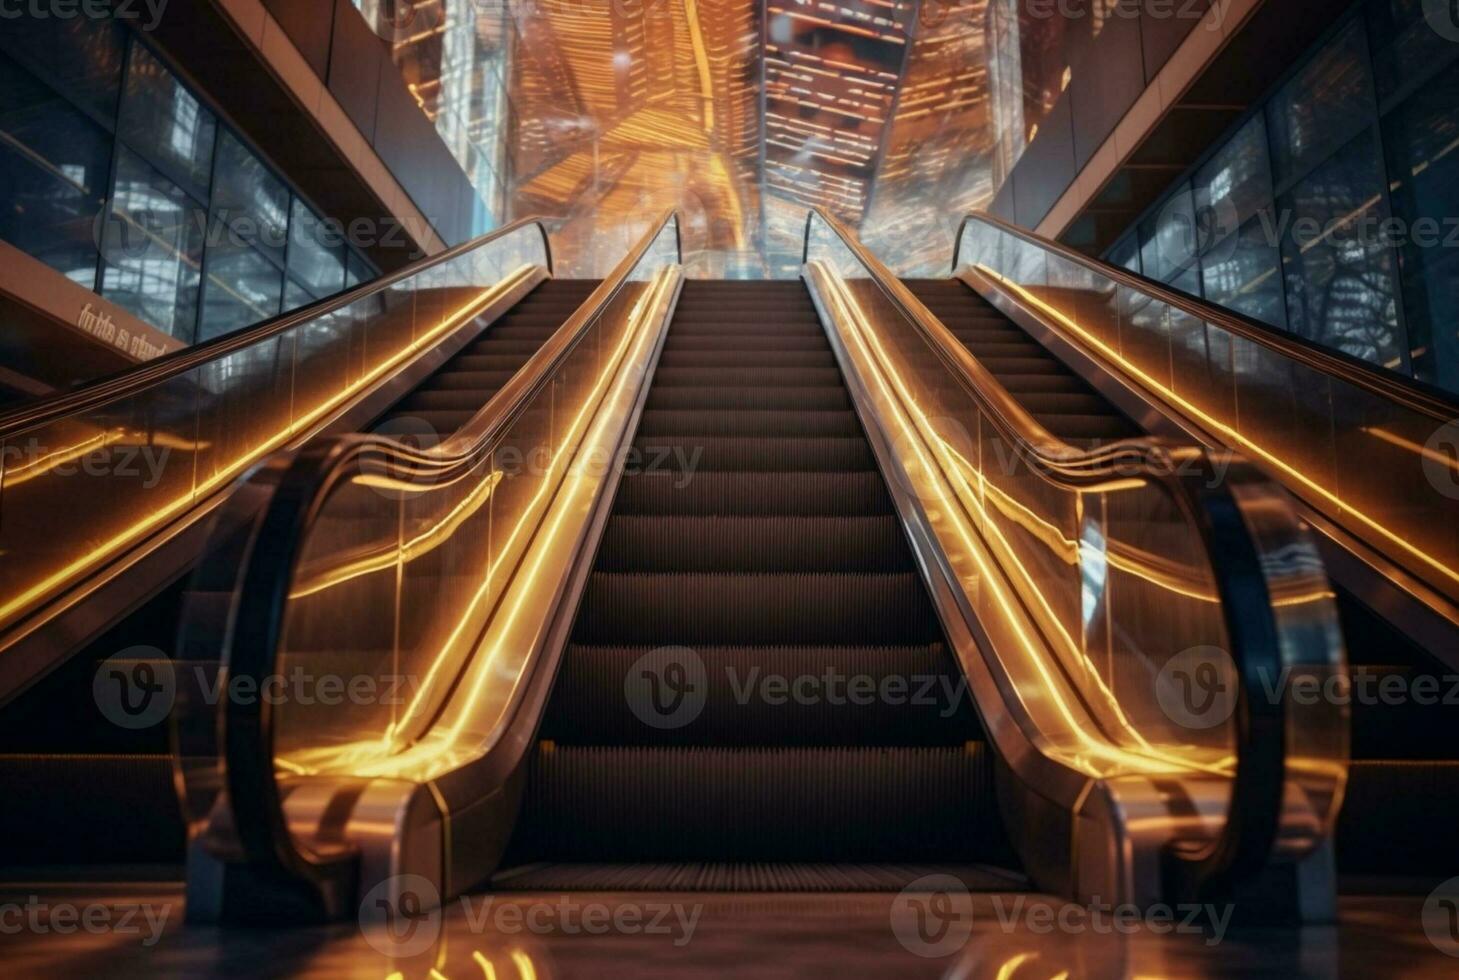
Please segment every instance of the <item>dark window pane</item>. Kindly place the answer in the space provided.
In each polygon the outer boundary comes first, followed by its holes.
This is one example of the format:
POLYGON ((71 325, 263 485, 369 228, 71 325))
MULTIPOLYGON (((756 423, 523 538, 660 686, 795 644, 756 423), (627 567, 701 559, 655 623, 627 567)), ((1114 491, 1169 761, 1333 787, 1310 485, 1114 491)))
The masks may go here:
POLYGON ((0 169, 0 184, 5 188, 0 214, 0 238, 51 266, 87 289, 96 288, 98 216, 104 206, 112 138, 82 113, 9 59, 0 56, 0 169))
POLYGON ((1281 243, 1290 328, 1304 337, 1386 367, 1405 370, 1404 345, 1398 326, 1393 280, 1394 252, 1381 233, 1382 222, 1387 218, 1377 143, 1372 131, 1359 136, 1301 182, 1279 201, 1279 214, 1287 221, 1281 243))
POLYGON ((1196 256, 1201 245, 1190 186, 1185 185, 1163 203, 1155 213, 1142 221, 1139 227, 1141 262, 1145 275, 1194 295, 1200 293, 1199 274, 1196 256))
POLYGON ((1361 21, 1354 20, 1316 54, 1278 91, 1265 108, 1271 139, 1272 167, 1276 181, 1282 183, 1302 174, 1371 123, 1375 111, 1361 21))
POLYGON ((287 187, 251 152, 237 139, 226 131, 219 135, 216 181, 212 197, 212 214, 213 228, 208 247, 234 250, 250 247, 271 257, 280 265, 284 262, 290 196, 287 187))
POLYGON ((1140 265, 1140 256, 1137 236, 1128 235, 1112 246, 1106 257, 1106 261, 1113 265, 1122 267, 1137 273, 1141 272, 1140 265))
POLYGON ((296 199, 293 205, 289 236, 288 270, 291 276, 306 286, 315 297, 322 298, 333 294, 343 289, 345 272, 345 248, 342 234, 334 225, 323 222, 304 202, 296 199))
POLYGON ((367 262, 352 252, 348 254, 347 263, 346 287, 351 288, 374 279, 376 274, 367 262))
POLYGON ((205 223, 203 213, 183 191, 125 148, 119 148, 114 194, 104 228, 102 294, 158 328, 174 336, 191 342, 196 319, 205 223))
POLYGON ((203 318, 198 340, 204 341, 265 320, 279 314, 283 284, 283 273, 277 266, 258 252, 246 247, 219 254, 210 254, 205 288, 203 318))
POLYGON ((316 298, 306 289, 293 280, 288 278, 285 288, 283 308, 285 312, 294 310, 315 302, 316 298))
POLYGON ((1418 90, 1384 121, 1384 136, 1389 156, 1393 206, 1409 231, 1401 240, 1400 263, 1405 315, 1415 376, 1459 392, 1459 122, 1455 109, 1459 104, 1459 62, 1418 90))
MULTIPOLYGON (((1369 31, 1378 97, 1385 102, 1406 85, 1421 81, 1459 57, 1459 46, 1453 39, 1459 36, 1459 8, 1447 0, 1369 0, 1367 7, 1369 31), (1431 18, 1445 18, 1453 31, 1447 37, 1433 26, 1431 18)), ((1445 20, 1439 20, 1439 26, 1445 26, 1445 20)))
POLYGON ((206 201, 211 175, 216 127, 215 117, 167 69, 140 44, 133 44, 123 95, 119 133, 129 145, 197 198, 206 201))
POLYGON ((125 41, 121 28, 113 20, 94 20, 83 17, 67 20, 20 17, 5 20, 0 27, 0 48, 63 94, 88 111, 108 127, 114 124, 124 59, 125 41))
POLYGON ((1244 124, 1194 176, 1195 207, 1212 241, 1224 238, 1261 211, 1269 209, 1274 196, 1267 150, 1266 136, 1261 117, 1257 116, 1244 124))
POLYGON ((1213 244, 1202 257, 1202 284, 1205 298, 1209 301, 1278 327, 1285 327, 1287 322, 1279 253, 1269 217, 1263 215, 1250 219, 1239 232, 1213 244))

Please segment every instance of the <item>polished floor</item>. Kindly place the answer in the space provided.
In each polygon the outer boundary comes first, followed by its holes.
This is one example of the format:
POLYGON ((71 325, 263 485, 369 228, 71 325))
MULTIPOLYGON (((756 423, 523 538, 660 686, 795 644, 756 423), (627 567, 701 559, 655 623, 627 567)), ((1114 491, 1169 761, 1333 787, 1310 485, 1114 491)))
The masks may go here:
POLYGON ((885 894, 570 893, 472 897, 437 913, 364 930, 356 925, 269 931, 185 926, 182 891, 174 885, 111 890, 6 884, 0 898, 0 946, 11 975, 26 977, 206 977, 281 976, 525 980, 620 977, 927 977, 1044 980, 1057 977, 1130 978, 1231 976, 1296 977, 1456 976, 1459 960, 1441 951, 1425 936, 1422 898, 1344 898, 1338 926, 1292 930, 1185 931, 1183 913, 1142 923, 1115 915, 1097 916, 1042 896, 974 894, 930 910, 923 898, 885 894))

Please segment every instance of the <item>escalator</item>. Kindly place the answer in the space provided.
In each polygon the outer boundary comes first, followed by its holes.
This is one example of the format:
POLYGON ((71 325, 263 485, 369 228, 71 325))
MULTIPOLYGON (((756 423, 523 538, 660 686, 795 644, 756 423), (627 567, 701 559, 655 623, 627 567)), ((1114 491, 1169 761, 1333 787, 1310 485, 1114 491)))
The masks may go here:
MULTIPOLYGON (((23 788, 0 815, 0 840, 5 840, 8 868, 80 869, 105 865, 109 876, 169 872, 183 861, 184 829, 174 784, 173 749, 167 715, 180 683, 166 652, 173 650, 183 596, 191 583, 185 575, 91 642, 0 711, 0 781, 23 788)), ((453 433, 475 414, 588 299, 598 280, 547 279, 367 427, 432 445, 453 433)))
MULTIPOLYGON (((1459 703, 1452 669, 1337 583, 1333 585, 1353 676, 1350 690, 1336 685, 1319 696, 1351 702, 1351 764, 1344 807, 1336 828, 1336 855, 1340 873, 1392 880, 1394 887, 1402 887, 1401 879, 1439 880, 1459 872, 1459 849, 1447 827, 1459 808, 1459 755, 1451 735, 1459 728, 1459 703)), ((1025 330, 961 280, 906 279, 903 283, 1018 400, 1056 435, 1087 445, 1145 434, 1120 409, 1025 330)))
POLYGON ((959 873, 973 887, 1009 889, 1018 885, 1001 829, 993 792, 991 757, 959 667, 953 659, 808 292, 802 282, 690 282, 684 286, 632 445, 646 464, 622 479, 545 716, 514 840, 492 886, 507 889, 895 890, 935 868, 959 873), (867 698, 862 688, 903 693, 867 698))
POLYGON ((1166 715, 1155 682, 1181 645, 1222 643, 1244 684, 1264 665, 1330 665, 1331 603, 1309 590, 1321 565, 1278 489, 1237 465, 1228 484, 1199 487, 1162 469, 1174 453, 1203 474, 1212 462, 1202 448, 1137 439, 1134 424, 982 311, 969 315, 966 334, 988 341, 1009 385, 1036 398, 1039 420, 974 376, 886 290, 892 279, 835 220, 813 213, 801 283, 686 280, 677 215, 665 214, 611 275, 608 303, 444 454, 415 454, 392 442, 337 441, 249 480, 235 499, 257 495, 261 515, 244 543, 215 535, 204 566, 261 625, 243 637, 221 635, 206 594, 188 603, 182 654, 257 681, 299 669, 414 678, 404 704, 292 705, 278 712, 190 710, 180 716, 181 766, 202 880, 232 883, 193 904, 203 921, 256 921, 274 907, 304 918, 379 917, 474 890, 899 891, 936 871, 979 891, 1044 890, 1097 902, 1203 897, 1308 856, 1330 826, 1332 793, 1325 745, 1299 745, 1288 766, 1285 708, 1249 703, 1251 724, 1218 722, 1197 733, 1166 715), (367 459, 412 484, 408 508, 355 476, 367 459), (1240 524, 1252 507, 1261 513, 1260 540, 1240 524), (1270 601, 1293 593, 1292 615, 1270 601))

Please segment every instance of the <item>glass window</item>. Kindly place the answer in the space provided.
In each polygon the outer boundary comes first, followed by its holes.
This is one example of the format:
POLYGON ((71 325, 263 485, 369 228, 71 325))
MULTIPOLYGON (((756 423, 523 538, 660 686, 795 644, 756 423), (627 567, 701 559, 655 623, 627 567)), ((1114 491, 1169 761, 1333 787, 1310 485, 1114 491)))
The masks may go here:
POLYGON ((282 265, 287 241, 290 194, 285 184, 235 137, 225 131, 219 136, 216 181, 212 195, 212 230, 209 243, 210 248, 232 250, 252 247, 282 265))
POLYGON ((251 247, 221 251, 210 252, 204 293, 202 323, 197 341, 204 341, 262 321, 280 313, 283 287, 283 274, 279 267, 251 247))
POLYGON ((195 197, 206 201, 211 178, 216 128, 215 118, 142 44, 133 43, 123 94, 119 133, 127 143, 195 197))
POLYGON ((289 237, 288 269, 291 279, 296 280, 315 298, 323 298, 338 292, 345 286, 345 249, 342 230, 318 217, 302 200, 294 199, 289 237))
POLYGON ((1337 147, 1348 142, 1358 131, 1372 122, 1375 111, 1361 20, 1353 20, 1316 54, 1272 98, 1265 109, 1271 140, 1272 168, 1276 182, 1284 184, 1320 162, 1337 147))
POLYGON ((285 286, 283 308, 285 312, 295 310, 310 304, 317 299, 306 289, 291 278, 285 281, 285 286))
POLYGON ((1190 186, 1186 184, 1161 205, 1156 213, 1143 220, 1139 227, 1141 262, 1145 275, 1193 295, 1200 295, 1197 255, 1201 245, 1190 186))
POLYGON ((1455 32, 1459 32, 1459 8, 1445 0, 1369 0, 1366 6, 1368 28, 1378 97, 1384 103, 1405 87, 1421 81, 1459 57, 1459 44, 1453 43, 1459 33, 1445 34, 1434 28, 1431 18, 1448 18, 1455 32))
POLYGON ((1407 230, 1399 244, 1403 302, 1415 376, 1453 390, 1459 390, 1459 114, 1459 62, 1423 86, 1384 120, 1384 141, 1388 152, 1393 208, 1407 230))
POLYGON ((1215 242, 1225 237, 1258 213, 1269 209, 1273 199, 1273 190, 1266 137, 1261 118, 1255 117, 1242 126, 1194 176, 1195 206, 1215 242))
POLYGON ((0 32, 0 48, 108 128, 114 125, 125 51, 125 36, 114 20, 99 20, 83 17, 67 20, 20 17, 5 19, 0 32))
POLYGON ((1133 235, 1127 235, 1109 250, 1106 260, 1111 264, 1122 267, 1137 274, 1141 272, 1139 248, 1137 237, 1133 235))
POLYGON ((347 258, 346 289, 371 281, 375 278, 375 273, 371 266, 363 259, 351 251, 347 258))
POLYGON ((1368 132, 1359 136, 1300 182, 1278 202, 1284 225, 1281 248, 1291 330, 1309 339, 1392 369, 1405 369, 1405 345, 1400 335, 1394 284, 1394 251, 1381 232, 1387 215, 1379 151, 1374 133, 1368 132))
POLYGON ((0 107, 0 182, 5 189, 0 212, 0 237, 90 290, 96 287, 98 253, 96 239, 106 195, 112 139, 84 114, 9 59, 0 54, 0 90, 5 94, 0 107))
POLYGON ((118 148, 115 186, 102 237, 103 270, 101 294, 170 335, 191 342, 196 320, 205 220, 202 212, 187 194, 123 146, 118 148))
POLYGON ((1202 258, 1202 287, 1206 300, 1278 327, 1285 327, 1287 323, 1280 256, 1274 227, 1265 213, 1249 220, 1238 232, 1213 245, 1202 258))

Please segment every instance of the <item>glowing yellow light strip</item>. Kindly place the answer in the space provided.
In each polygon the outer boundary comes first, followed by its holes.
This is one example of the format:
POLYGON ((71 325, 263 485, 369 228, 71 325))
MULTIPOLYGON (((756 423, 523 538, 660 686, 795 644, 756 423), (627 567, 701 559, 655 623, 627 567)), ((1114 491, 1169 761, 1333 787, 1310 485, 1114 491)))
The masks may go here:
MULTIPOLYGON (((315 573, 303 568, 300 575, 305 581, 288 594, 290 599, 300 599, 401 563, 406 564, 431 552, 449 539, 450 535, 483 507, 503 478, 501 471, 492 471, 442 518, 417 536, 399 546, 393 544, 374 553, 358 557, 338 566, 315 573)), ((353 482, 369 485, 370 481, 367 477, 353 482)), ((406 484, 410 489, 419 490, 417 486, 406 484)))
POLYGON ((1025 301, 1043 312, 1133 376, 1231 443, 1254 455, 1344 513, 1351 514, 1363 524, 1403 551, 1408 553, 1459 585, 1459 572, 1389 529, 1375 518, 1345 502, 1337 495, 1233 428, 1187 400, 1163 383, 1123 357, 1098 336, 1025 288, 982 264, 977 264, 976 269, 1006 286, 1025 301))
POLYGON ((1459 472, 1459 461, 1382 428, 1365 426, 1360 428, 1361 431, 1398 447, 1414 452, 1442 465, 1449 469, 1459 472))

